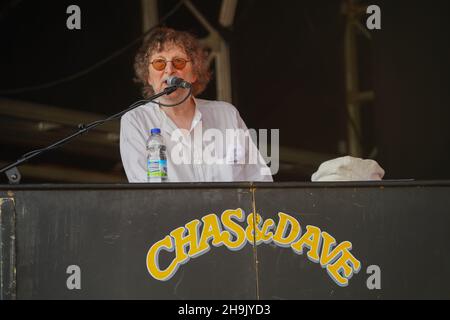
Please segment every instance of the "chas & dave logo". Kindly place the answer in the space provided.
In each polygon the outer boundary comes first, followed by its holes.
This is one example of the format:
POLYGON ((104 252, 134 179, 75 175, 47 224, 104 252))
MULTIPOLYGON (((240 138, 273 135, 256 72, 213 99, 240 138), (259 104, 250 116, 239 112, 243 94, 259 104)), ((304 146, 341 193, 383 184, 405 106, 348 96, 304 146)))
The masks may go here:
POLYGON ((327 270, 328 275, 340 286, 345 287, 352 275, 358 273, 362 264, 351 254, 352 244, 348 241, 343 241, 337 245, 336 239, 326 232, 315 226, 307 225, 304 234, 300 224, 295 218, 282 212, 278 213, 279 220, 277 226, 274 220, 269 218, 263 221, 260 215, 256 214, 256 221, 253 213, 249 214, 246 220, 247 224, 245 230, 238 222, 245 222, 245 212, 239 208, 234 210, 225 210, 219 218, 216 214, 210 214, 203 217, 201 221, 197 219, 189 222, 183 227, 177 228, 161 240, 152 245, 148 252, 146 261, 148 271, 153 278, 162 281, 167 281, 175 274, 180 266, 188 262, 192 258, 196 258, 210 251, 210 243, 217 248, 224 245, 230 250, 235 251, 241 250, 247 243, 251 245, 264 243, 268 244, 272 242, 280 247, 291 248, 297 255, 303 255, 305 250, 309 260, 320 265, 327 270), (171 262, 165 269, 161 269, 159 262, 159 255, 162 250, 170 252, 175 252, 175 256, 171 262), (201 234, 199 231, 203 224, 201 234))

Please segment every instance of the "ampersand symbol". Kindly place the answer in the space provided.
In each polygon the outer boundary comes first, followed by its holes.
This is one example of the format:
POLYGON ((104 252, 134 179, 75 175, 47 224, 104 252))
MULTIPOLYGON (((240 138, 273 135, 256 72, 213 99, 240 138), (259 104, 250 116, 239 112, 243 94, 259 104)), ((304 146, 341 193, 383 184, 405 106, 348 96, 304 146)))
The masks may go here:
POLYGON ((263 240, 262 224, 263 220, 261 216, 258 214, 256 214, 256 224, 254 221, 254 214, 252 213, 248 215, 247 220, 246 236, 249 242, 252 243, 256 242, 257 245, 258 244, 263 240), (254 229, 254 225, 256 225, 256 230, 254 229), (255 240, 255 235, 256 237, 256 241, 255 240))

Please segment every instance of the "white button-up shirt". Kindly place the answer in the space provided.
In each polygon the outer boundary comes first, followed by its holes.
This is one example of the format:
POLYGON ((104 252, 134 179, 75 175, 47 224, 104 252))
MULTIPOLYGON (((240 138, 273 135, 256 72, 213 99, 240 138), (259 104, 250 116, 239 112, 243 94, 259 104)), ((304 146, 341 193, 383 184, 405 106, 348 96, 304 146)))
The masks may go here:
POLYGON ((241 129, 240 132, 247 132, 247 128, 235 107, 225 102, 195 99, 195 113, 190 130, 183 133, 158 105, 154 103, 149 103, 127 112, 121 119, 120 144, 120 149, 123 165, 129 182, 147 182, 146 151, 146 143, 152 128, 160 128, 167 150, 168 182, 217 182, 240 181, 273 181, 270 171, 251 138, 244 139, 241 135, 232 140, 232 133, 238 131, 229 129, 241 129))

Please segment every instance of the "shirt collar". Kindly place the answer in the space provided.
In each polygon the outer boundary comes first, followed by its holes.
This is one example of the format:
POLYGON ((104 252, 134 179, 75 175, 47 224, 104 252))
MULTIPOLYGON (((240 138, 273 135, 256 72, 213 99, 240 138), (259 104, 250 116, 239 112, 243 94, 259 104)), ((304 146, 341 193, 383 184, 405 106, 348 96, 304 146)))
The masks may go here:
MULTIPOLYGON (((161 130, 164 131, 170 135, 172 134, 174 130, 179 129, 176 125, 167 115, 161 108, 158 104, 156 108, 156 109, 161 119, 161 130)), ((200 102, 194 97, 192 97, 195 107, 195 111, 194 116, 192 120, 191 128, 189 132, 192 132, 194 129, 202 119, 202 115, 199 109, 198 105, 200 102)))

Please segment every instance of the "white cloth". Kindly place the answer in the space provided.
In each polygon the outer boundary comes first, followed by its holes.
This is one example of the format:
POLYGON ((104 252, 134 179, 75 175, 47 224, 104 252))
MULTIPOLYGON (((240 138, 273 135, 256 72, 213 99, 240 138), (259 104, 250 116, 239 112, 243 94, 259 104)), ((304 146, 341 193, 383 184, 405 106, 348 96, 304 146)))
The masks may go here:
POLYGON ((311 181, 315 182, 324 181, 355 181, 380 180, 384 177, 385 172, 375 160, 357 158, 349 156, 345 156, 327 161, 321 164, 316 172, 312 176, 311 181))
POLYGON ((177 142, 172 140, 174 131, 180 133, 176 125, 156 103, 149 103, 128 112, 121 117, 120 146, 120 151, 124 168, 129 182, 147 182, 146 159, 146 142, 152 128, 160 128, 167 150, 168 182, 218 182, 241 181, 273 181, 270 171, 252 141, 247 140, 247 144, 251 145, 255 148, 258 159, 250 164, 248 160, 249 148, 242 144, 235 143, 231 154, 229 148, 228 141, 224 141, 223 145, 226 149, 222 154, 227 155, 227 161, 223 164, 208 164, 205 160, 201 163, 197 161, 199 153, 186 163, 179 163, 180 155, 191 155, 197 150, 205 150, 212 140, 207 143, 200 137, 209 129, 218 129, 225 138, 227 129, 248 129, 234 106, 225 102, 194 99, 196 108, 189 135, 183 137, 179 133, 177 142), (176 160, 172 155, 178 156, 176 160), (196 140, 196 136, 201 138, 196 140))

